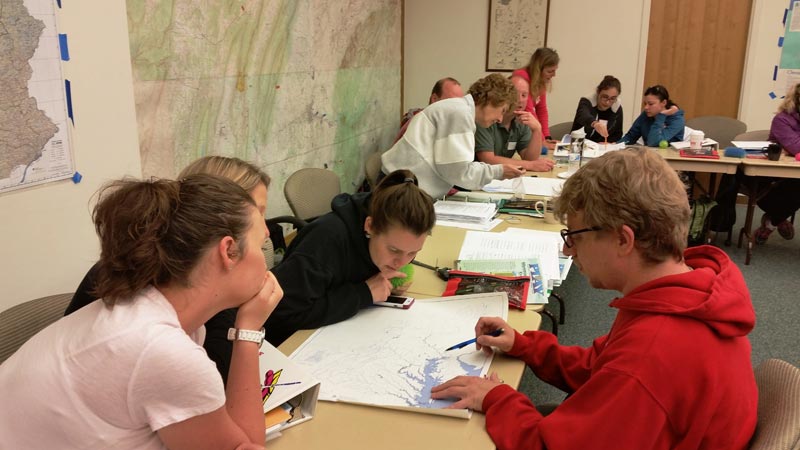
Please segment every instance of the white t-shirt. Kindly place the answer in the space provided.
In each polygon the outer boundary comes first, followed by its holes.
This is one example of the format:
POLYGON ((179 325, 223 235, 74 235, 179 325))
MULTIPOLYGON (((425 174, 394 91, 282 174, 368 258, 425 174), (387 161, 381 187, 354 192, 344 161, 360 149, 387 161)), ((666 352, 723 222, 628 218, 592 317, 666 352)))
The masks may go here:
POLYGON ((189 337, 181 327, 175 310, 157 289, 148 286, 130 302, 120 303, 111 308, 97 301, 47 327, 28 341, 0 367, 0 449, 56 448, 107 449, 165 449, 156 432, 159 428, 220 409, 226 401, 221 375, 200 345, 204 337, 203 326, 189 337))

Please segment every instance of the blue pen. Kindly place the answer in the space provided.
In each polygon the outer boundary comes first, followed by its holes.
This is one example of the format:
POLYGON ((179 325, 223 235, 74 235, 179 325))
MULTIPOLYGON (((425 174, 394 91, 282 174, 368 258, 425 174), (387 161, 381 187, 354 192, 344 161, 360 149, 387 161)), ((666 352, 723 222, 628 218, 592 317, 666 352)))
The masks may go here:
MULTIPOLYGON (((477 338, 473 338, 454 345, 444 351, 456 350, 454 349, 460 349, 468 345, 475 343, 477 340, 477 338)), ((496 337, 500 336, 504 331, 504 328, 499 329, 494 331, 486 334, 491 336, 496 337)))

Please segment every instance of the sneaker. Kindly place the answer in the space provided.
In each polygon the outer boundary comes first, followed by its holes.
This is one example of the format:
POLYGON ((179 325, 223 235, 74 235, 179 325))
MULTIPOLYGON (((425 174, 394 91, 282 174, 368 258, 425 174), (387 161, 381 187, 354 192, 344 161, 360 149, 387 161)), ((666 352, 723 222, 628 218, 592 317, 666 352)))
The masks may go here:
POLYGON ((793 239, 794 235, 794 231, 793 224, 789 220, 785 220, 780 223, 776 226, 781 237, 787 240, 793 239))
POLYGON ((753 235, 755 243, 759 245, 765 244, 768 239, 770 235, 774 230, 774 228, 770 228, 767 226, 768 216, 764 214, 761 220, 761 226, 755 230, 753 235))

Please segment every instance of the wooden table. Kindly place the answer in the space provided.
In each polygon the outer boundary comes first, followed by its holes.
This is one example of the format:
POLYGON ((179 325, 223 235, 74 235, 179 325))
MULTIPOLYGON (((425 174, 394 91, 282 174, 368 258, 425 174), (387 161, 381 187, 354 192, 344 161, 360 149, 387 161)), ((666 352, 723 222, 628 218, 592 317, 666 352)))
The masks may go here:
MULTIPOLYGON (((319 401, 314 419, 282 432, 282 436, 268 443, 269 449, 396 449, 401 450, 431 448, 476 449, 495 449, 494 445, 485 429, 485 415, 475 412, 469 420, 350 404, 319 401)), ((445 261, 457 257, 466 230, 436 226, 418 257, 425 262, 445 261)), ((414 281, 408 293, 423 301, 427 297, 438 297, 444 289, 444 282, 440 280, 430 271, 420 267, 415 267, 414 281)), ((522 361, 496 354, 489 370, 495 372, 508 384, 518 387, 525 367, 522 361)), ((530 310, 522 311, 511 309, 508 315, 508 323, 517 330, 539 329, 541 321, 540 314, 530 310)), ((283 353, 289 355, 312 334, 314 330, 303 330, 296 333, 279 347, 283 353)), ((524 218, 531 220, 525 225, 532 226, 542 219, 524 218)), ((504 223, 499 230, 520 225, 504 223)))
POLYGON ((752 230, 752 224, 755 210, 756 202, 768 192, 773 181, 771 178, 800 178, 800 163, 792 156, 784 154, 779 161, 771 161, 767 159, 755 159, 745 158, 742 162, 742 169, 745 176, 744 184, 748 192, 747 211, 744 226, 739 232, 738 247, 741 249, 745 235, 747 238, 747 248, 745 264, 749 266, 752 256, 755 240, 752 230))

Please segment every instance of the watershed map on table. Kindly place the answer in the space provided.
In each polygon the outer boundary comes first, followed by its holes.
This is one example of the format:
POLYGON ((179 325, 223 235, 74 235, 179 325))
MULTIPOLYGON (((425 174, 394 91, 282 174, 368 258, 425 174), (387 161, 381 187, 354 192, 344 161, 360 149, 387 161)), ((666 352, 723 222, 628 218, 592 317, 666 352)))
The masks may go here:
POLYGON ((474 336, 474 327, 480 316, 497 316, 507 319, 508 303, 505 294, 492 293, 432 299, 419 300, 408 310, 380 307, 372 307, 361 311, 352 319, 319 329, 292 354, 291 358, 321 382, 320 400, 366 404, 374 406, 409 408, 415 411, 469 418, 468 410, 441 410, 453 402, 430 399, 430 392, 432 387, 459 375, 481 376, 487 373, 492 357, 476 351, 474 345, 447 352, 446 348, 474 336))
POLYGON ((73 166, 67 127, 66 105, 60 61, 60 52, 54 10, 54 2, 50 0, 2 0, 0 11, 0 93, 0 193, 34 185, 71 177, 73 173, 73 166))

